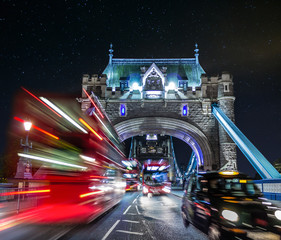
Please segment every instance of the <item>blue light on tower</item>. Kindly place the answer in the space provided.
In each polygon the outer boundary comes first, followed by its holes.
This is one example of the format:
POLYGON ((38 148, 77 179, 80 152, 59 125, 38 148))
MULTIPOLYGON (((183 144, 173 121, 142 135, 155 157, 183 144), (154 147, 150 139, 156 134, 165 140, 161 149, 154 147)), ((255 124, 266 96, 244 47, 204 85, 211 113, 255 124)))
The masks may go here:
POLYGON ((126 105, 125 104, 121 104, 120 107, 120 114, 121 116, 125 116, 126 114, 126 105))
POLYGON ((182 110, 182 116, 187 116, 188 110, 187 105, 183 105, 182 110))

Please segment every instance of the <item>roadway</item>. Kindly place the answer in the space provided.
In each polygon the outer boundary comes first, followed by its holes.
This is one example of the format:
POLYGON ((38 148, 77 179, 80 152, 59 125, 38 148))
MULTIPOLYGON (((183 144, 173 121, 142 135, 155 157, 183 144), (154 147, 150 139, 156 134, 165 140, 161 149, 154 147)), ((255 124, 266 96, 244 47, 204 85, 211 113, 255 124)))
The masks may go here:
POLYGON ((36 240, 38 239, 43 240, 47 239, 56 240, 117 240, 126 239, 135 240, 144 239, 151 240, 164 239, 182 240, 180 239, 201 240, 208 239, 206 235, 193 226, 186 229, 183 225, 181 217, 181 197, 173 194, 169 194, 162 196, 154 196, 150 198, 143 196, 141 192, 128 192, 117 206, 109 211, 105 214, 94 221, 86 225, 76 226, 50 226, 26 225, 20 224, 0 232, 0 239, 22 240, 23 239, 36 240))

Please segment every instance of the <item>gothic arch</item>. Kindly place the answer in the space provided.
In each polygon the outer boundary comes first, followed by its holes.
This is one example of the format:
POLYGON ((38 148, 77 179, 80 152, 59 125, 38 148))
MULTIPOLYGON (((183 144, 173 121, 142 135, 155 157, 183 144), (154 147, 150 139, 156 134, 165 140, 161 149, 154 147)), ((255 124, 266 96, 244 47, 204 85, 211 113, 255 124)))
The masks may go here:
POLYGON ((171 118, 161 117, 144 117, 142 118, 136 118, 123 121, 115 125, 115 128, 119 135, 121 141, 123 141, 134 136, 140 135, 148 133, 161 134, 169 135, 180 139, 185 142, 190 146, 205 169, 212 169, 212 163, 214 163, 214 155, 211 149, 210 143, 204 133, 196 127, 191 124, 181 120, 171 118))

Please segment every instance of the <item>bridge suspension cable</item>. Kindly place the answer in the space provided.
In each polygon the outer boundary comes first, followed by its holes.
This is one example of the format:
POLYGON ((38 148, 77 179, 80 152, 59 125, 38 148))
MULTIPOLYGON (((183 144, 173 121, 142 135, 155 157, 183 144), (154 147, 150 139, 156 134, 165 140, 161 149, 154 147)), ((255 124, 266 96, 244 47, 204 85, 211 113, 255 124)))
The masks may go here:
POLYGON ((280 174, 272 165, 262 154, 247 138, 237 127, 225 114, 218 106, 212 104, 212 113, 224 129, 236 144, 252 165, 263 179, 281 178, 280 174))

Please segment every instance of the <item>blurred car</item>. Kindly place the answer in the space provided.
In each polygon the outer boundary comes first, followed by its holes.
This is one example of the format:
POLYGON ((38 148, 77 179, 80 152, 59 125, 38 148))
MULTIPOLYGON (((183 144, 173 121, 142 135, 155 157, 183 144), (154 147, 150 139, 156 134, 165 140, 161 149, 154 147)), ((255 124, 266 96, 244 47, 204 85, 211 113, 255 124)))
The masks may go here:
POLYGON ((210 239, 280 239, 281 229, 281 209, 275 206, 265 198, 262 198, 262 194, 258 188, 247 175, 234 171, 224 171, 220 172, 201 172, 192 174, 187 180, 184 189, 184 194, 182 202, 182 215, 184 224, 187 228, 191 223, 206 233, 207 233, 210 239))
POLYGON ((138 180, 132 179, 126 179, 126 191, 139 191, 140 189, 140 184, 138 180))

